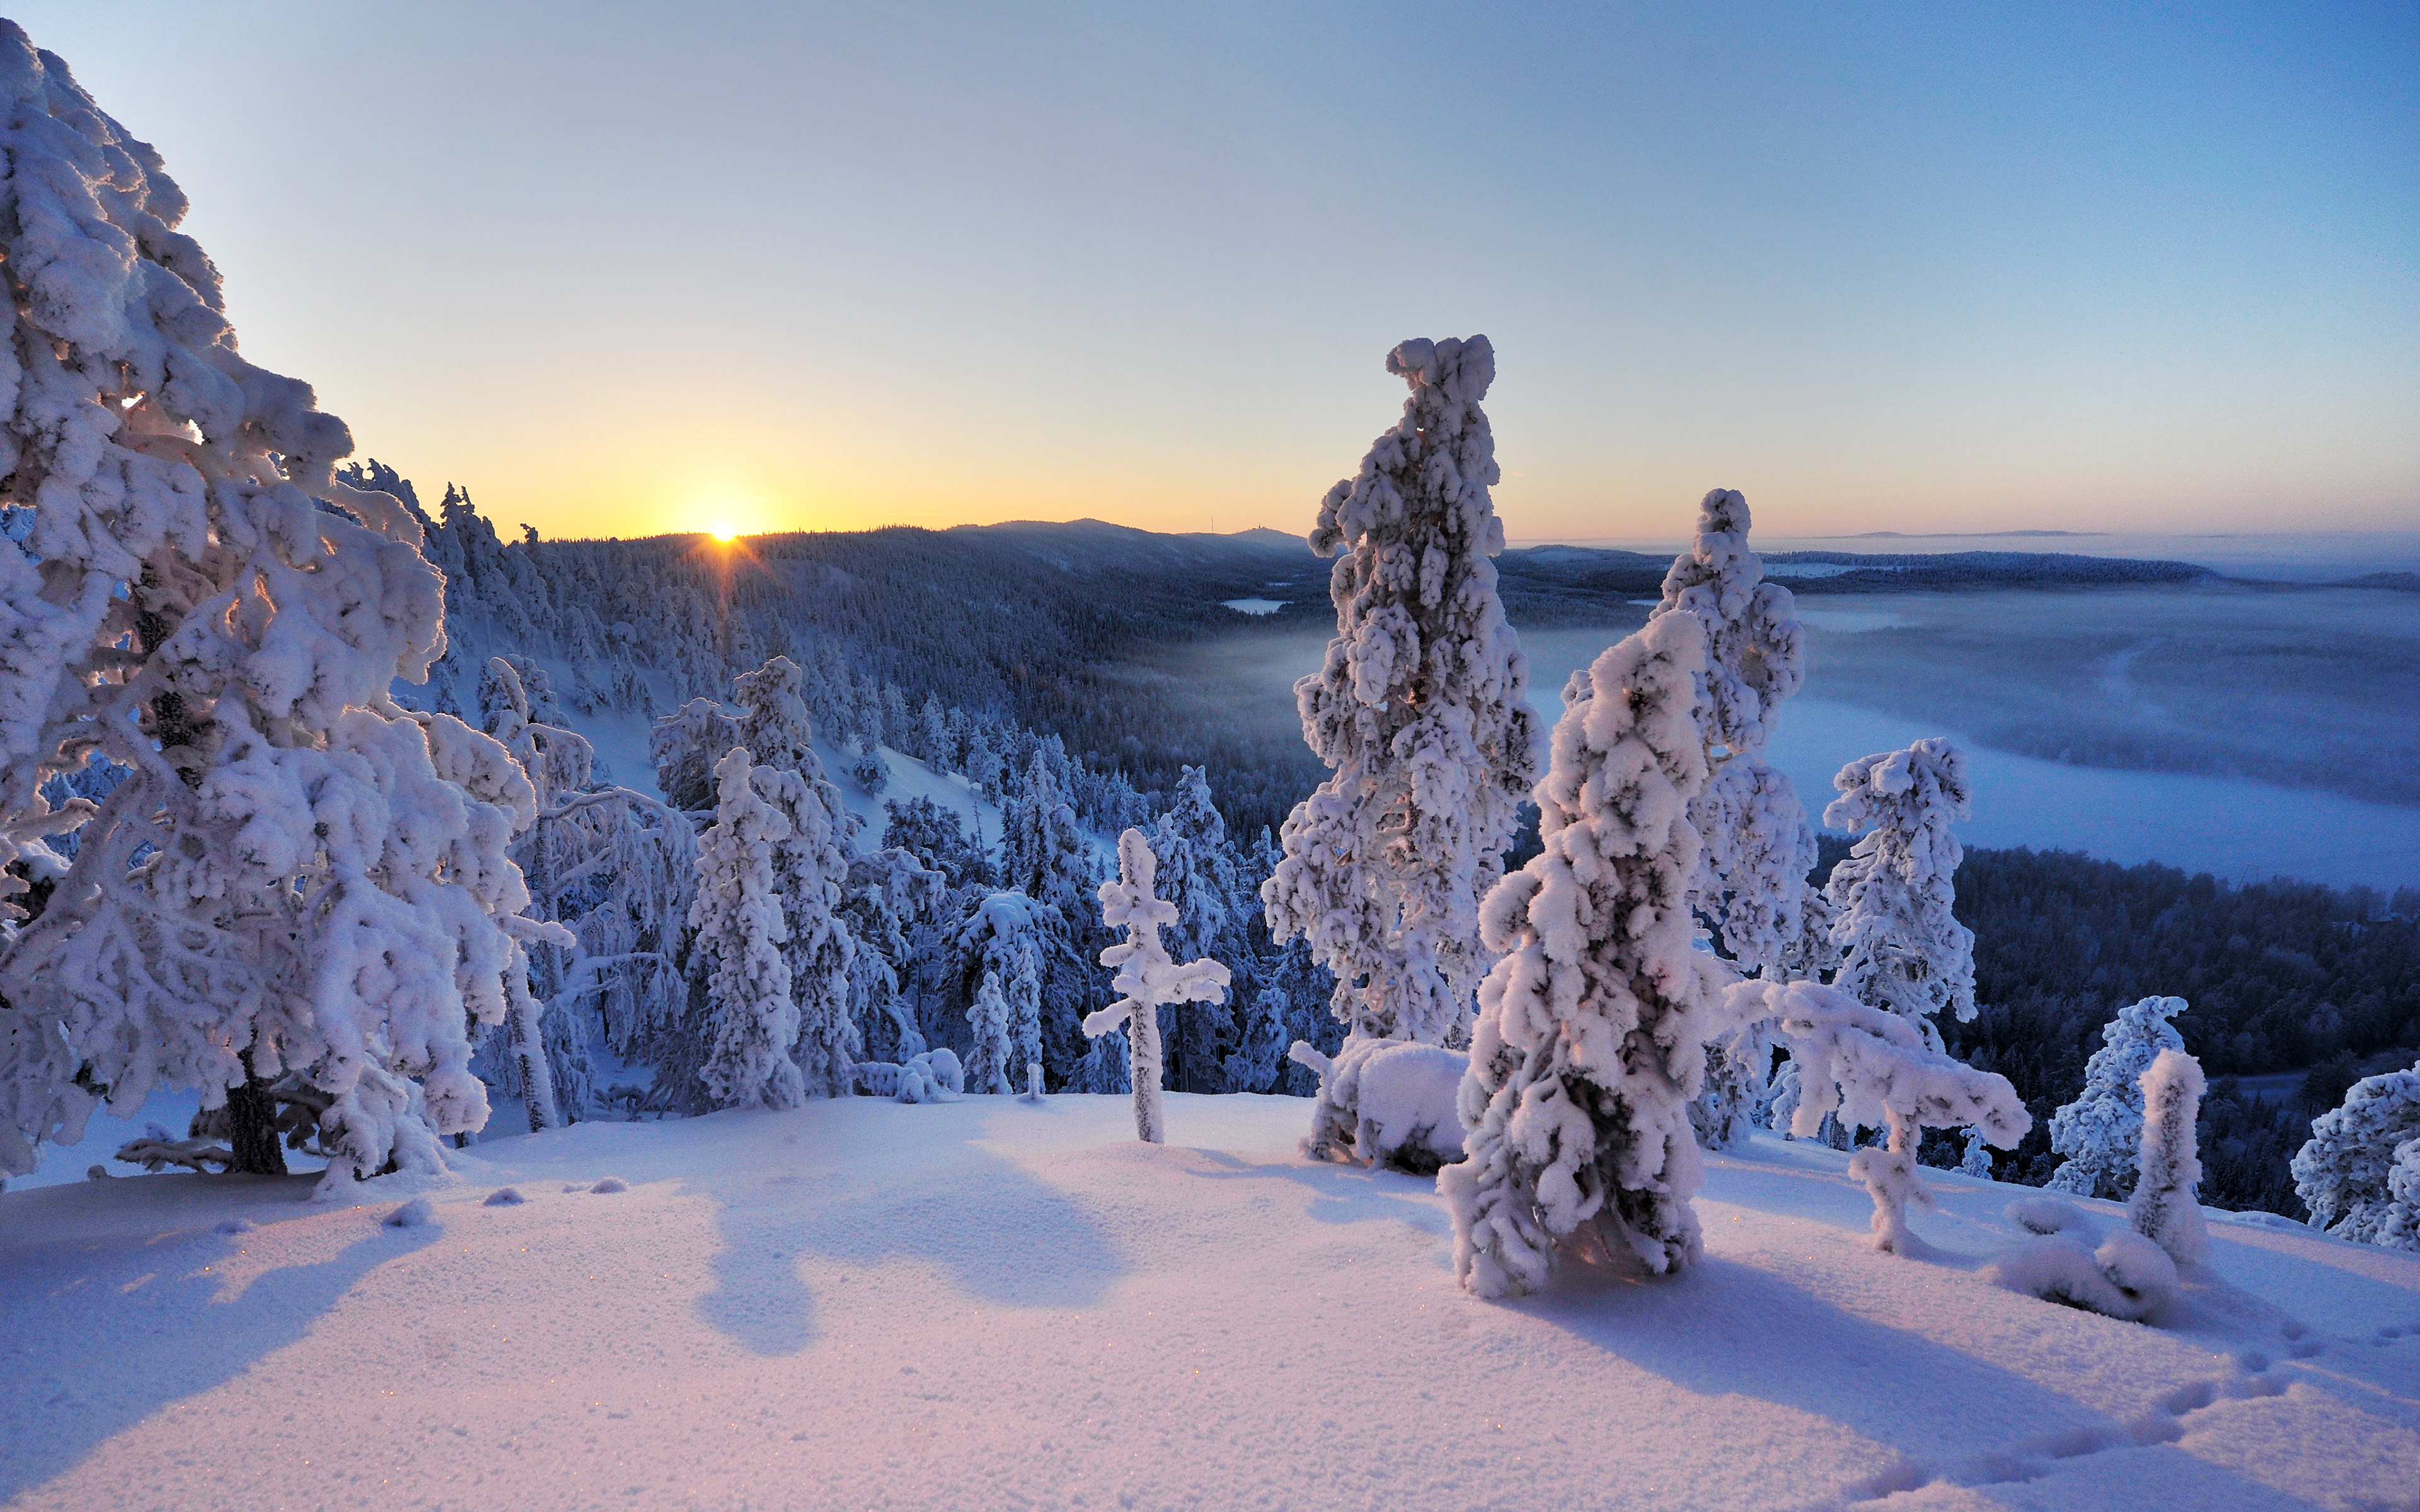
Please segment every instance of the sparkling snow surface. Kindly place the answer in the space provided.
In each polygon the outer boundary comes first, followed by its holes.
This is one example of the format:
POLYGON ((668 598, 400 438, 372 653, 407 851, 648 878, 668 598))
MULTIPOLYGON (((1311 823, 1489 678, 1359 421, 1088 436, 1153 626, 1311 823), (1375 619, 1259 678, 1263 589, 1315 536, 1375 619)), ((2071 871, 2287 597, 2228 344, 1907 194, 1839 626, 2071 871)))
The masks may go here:
POLYGON ((1942 1209, 1913 1215, 1938 1261, 1877 1255, 1842 1154, 1761 1136, 1746 1158, 1709 1158, 1706 1262, 1674 1283, 1574 1274, 1542 1300, 1482 1304, 1451 1285, 1447 1216, 1430 1181, 1305 1161, 1293 1151, 1310 1111, 1298 1099, 1169 1096, 1170 1145, 1138 1146, 1123 1096, 905 1106, 862 1099, 661 1124, 588 1124, 456 1151, 461 1183, 428 1192, 433 1223, 383 1225, 414 1193, 370 1182, 358 1208, 305 1205, 311 1179, 138 1178, 0 1194, 0 1504, 30 1507, 403 1506, 1597 1508, 1799 1507, 2227 1509, 2411 1507, 2420 1492, 2420 1259, 2266 1227, 2213 1222, 2211 1267, 2163 1327, 2117 1322, 1990 1287, 1974 1269, 2014 1233, 1997 1213, 2020 1191, 1928 1170, 1942 1209), (508 1183, 525 1202, 483 1205, 508 1183))

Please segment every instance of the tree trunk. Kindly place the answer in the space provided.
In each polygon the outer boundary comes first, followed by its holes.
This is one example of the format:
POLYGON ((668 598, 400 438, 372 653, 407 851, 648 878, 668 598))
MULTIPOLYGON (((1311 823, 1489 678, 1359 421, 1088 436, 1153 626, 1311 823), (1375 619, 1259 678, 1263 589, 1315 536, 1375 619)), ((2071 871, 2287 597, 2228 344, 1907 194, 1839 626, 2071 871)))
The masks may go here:
POLYGON ((1160 1081, 1162 1072, 1160 1035, 1156 1006, 1139 1002, 1132 1011, 1127 1025, 1130 1053, 1130 1073, 1139 1141, 1164 1144, 1164 1114, 1160 1081))
POLYGON ((544 1041, 542 1020, 543 1006, 524 993, 510 1010, 510 1020, 531 1133, 560 1126, 561 1121, 552 1074, 544 1041))
POLYGON ((228 1168, 231 1173, 282 1176, 288 1173, 276 1124, 277 1105, 267 1080, 253 1074, 251 1056, 247 1051, 240 1057, 246 1074, 243 1083, 229 1088, 225 1109, 232 1162, 228 1168))

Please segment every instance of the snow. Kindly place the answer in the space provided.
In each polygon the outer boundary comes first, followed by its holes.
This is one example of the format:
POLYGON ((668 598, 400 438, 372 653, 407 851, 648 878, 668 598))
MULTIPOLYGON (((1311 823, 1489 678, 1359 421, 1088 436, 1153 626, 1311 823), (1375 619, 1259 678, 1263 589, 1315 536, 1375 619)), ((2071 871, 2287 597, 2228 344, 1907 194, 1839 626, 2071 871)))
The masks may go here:
MULTIPOLYGON (((433 1225, 382 1227, 399 1195, 331 1210, 300 1202, 311 1181, 168 1176, 0 1195, 0 1340, 1 1502, 34 1508, 276 1504, 296 1494, 319 1504, 1466 1508, 1823 1508, 1895 1491, 1886 1507, 2259 1511, 2410 1505, 2420 1467, 2420 1257, 2250 1226, 2212 1225, 2209 1279, 2185 1284, 2189 1316, 2156 1327, 2114 1321, 1988 1285, 1977 1262, 2023 1238, 1999 1211, 2020 1189, 1930 1171, 1939 1206, 1911 1222, 1947 1258, 1911 1261, 1868 1247, 1868 1198, 1835 1150, 1758 1135, 1745 1154, 1707 1160, 1704 1261, 1670 1282, 1580 1274, 1517 1306, 1479 1303, 1453 1287, 1445 1208, 1427 1180, 1299 1157, 1299 1099, 1168 1096, 1169 1145, 1137 1145, 1125 1097, 985 1098, 918 1107, 855 1098, 664 1123, 576 1125, 455 1152, 464 1181, 428 1194, 433 1225), (588 1190, 609 1173, 629 1187, 607 1200, 588 1190), (529 1200, 484 1207, 502 1183, 529 1200)), ((2113 1204, 2082 1204, 2102 1225, 2124 1227, 2113 1204)))
POLYGON ((1223 600, 1221 606, 1250 616, 1264 616, 1272 614, 1284 607, 1288 601, 1251 597, 1223 600))

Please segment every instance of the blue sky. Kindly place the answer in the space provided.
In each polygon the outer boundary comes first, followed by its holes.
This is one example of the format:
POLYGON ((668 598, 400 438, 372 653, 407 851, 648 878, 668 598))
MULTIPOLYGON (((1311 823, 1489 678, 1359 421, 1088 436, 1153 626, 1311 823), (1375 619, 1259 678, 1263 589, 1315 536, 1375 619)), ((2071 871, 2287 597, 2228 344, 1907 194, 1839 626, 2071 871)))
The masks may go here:
POLYGON ((184 183, 253 358, 313 381, 362 444, 430 487, 459 480, 499 518, 563 534, 1096 517, 1161 529, 1299 528, 1401 404, 1382 356, 1401 337, 1487 332, 1498 349, 1499 505, 1514 536, 1673 535, 1710 486, 1745 488, 1764 527, 1793 533, 1876 530, 2411 528, 2420 498, 2420 8, 2397 7, 1109 8, 1036 12, 1005 8, 134 6, 83 0, 11 9, 184 183))

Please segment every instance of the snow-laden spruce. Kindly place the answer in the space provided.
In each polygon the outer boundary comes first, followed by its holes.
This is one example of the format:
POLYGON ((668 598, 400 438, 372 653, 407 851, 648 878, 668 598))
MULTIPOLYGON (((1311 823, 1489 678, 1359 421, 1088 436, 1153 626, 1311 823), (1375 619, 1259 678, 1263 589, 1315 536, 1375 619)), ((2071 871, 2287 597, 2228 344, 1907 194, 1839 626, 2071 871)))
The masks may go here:
POLYGON ((789 939, 776 868, 778 849, 791 835, 791 820, 771 790, 786 774, 752 765, 748 748, 736 746, 714 767, 719 799, 715 822, 699 842, 697 891, 690 920, 697 933, 694 951, 705 972, 706 1006, 712 1026, 711 1049, 698 1074, 718 1105, 791 1108, 804 1101, 805 1082, 790 1053, 799 1034, 799 1014, 791 997, 791 970, 781 947, 789 939))
POLYGON ((1004 1095, 1009 1092, 1014 1057, 1010 1024, 1011 1011, 998 971, 985 970, 966 1013, 969 1028, 969 1048, 965 1063, 966 1077, 979 1093, 1004 1095))
POLYGON ((1762 761, 1782 704, 1805 681, 1804 640, 1790 590, 1763 579, 1761 558, 1747 546, 1750 514, 1740 492, 1716 488, 1704 497, 1693 547, 1675 559, 1651 618, 1682 611, 1697 617, 1707 635, 1707 667, 1696 717, 1709 758, 1710 779, 1692 805, 1691 821, 1701 836, 1700 864, 1692 893, 1726 950, 1748 971, 1784 968, 1801 943, 1805 879, 1817 859, 1813 830, 1788 778, 1762 761))
POLYGON ((421 526, 395 497, 346 486, 332 473, 352 440, 304 383, 259 369, 240 357, 215 267, 178 224, 188 205, 151 147, 133 138, 13 23, 0 22, 0 274, 10 285, 12 339, 0 347, 0 503, 33 516, 0 547, 0 858, 54 886, 37 918, 11 902, 0 970, 0 1172, 29 1169, 37 1140, 75 1137, 97 1087, 128 1114, 154 1088, 194 1086, 225 1123, 239 1169, 282 1171, 273 1086, 291 1069, 331 1099, 316 1131, 332 1162, 324 1191, 389 1166, 442 1171, 439 1137, 482 1126, 488 1095, 468 1068, 474 1026, 501 1022, 523 987, 523 943, 563 933, 520 917, 528 896, 505 847, 535 813, 531 784, 500 744, 446 715, 413 715, 389 697, 391 681, 421 682, 442 648, 441 576, 420 553, 421 526), (48 777, 100 758, 130 769, 102 803, 53 810, 38 790, 48 777), (42 839, 72 829, 81 841, 67 863, 42 839))
POLYGON ((2373 1242, 2384 1247, 2420 1253, 2420 1135, 2397 1145, 2387 1178, 2388 1201, 2386 1210, 2373 1242))
POLYGON ((1959 1169, 1962 1174, 1983 1180, 1993 1180, 1993 1166, 1989 1150, 1989 1140, 1980 1129, 1971 1126, 1966 1129, 1959 1169))
POLYGON ((1704 632, 1694 615, 1669 615, 1605 651, 1570 690, 1552 736, 1552 766, 1536 790, 1544 850, 1489 894, 1481 915, 1486 947, 1504 953, 1483 982, 1460 1103, 1468 1155, 1438 1175, 1455 1224, 1455 1271, 1468 1289, 1488 1298, 1540 1289, 1549 1280, 1556 1248, 1590 1225, 1608 1251, 1660 1273, 1686 1265, 1699 1253, 1699 1231, 1690 1201, 1702 1174, 1687 1108, 1701 1085, 1708 1031, 1721 1026, 1714 998, 1729 968, 1696 947, 1687 893, 1699 848, 1686 808, 1705 781, 1705 752, 1692 716, 1704 662, 1704 632))
POLYGON ((1916 1149, 1922 1128, 1973 1127, 1993 1145, 2014 1149, 2032 1124, 2021 1099, 2006 1078, 1957 1062, 1928 1042, 1920 1022, 1864 1004, 1835 988, 1815 983, 1753 980, 1731 985, 1726 995, 1726 1011, 1746 1020, 1772 1018, 1800 1073, 1799 1095, 1791 1116, 1790 1131, 1800 1138, 1815 1134, 1828 1113, 1851 1127, 1887 1128, 1886 1145, 1856 1150, 1849 1170, 1867 1184, 1875 1205, 1871 1225, 1878 1249, 1901 1254, 1916 1247, 1904 1217, 1909 1203, 1930 1207, 1932 1199, 1916 1177, 1916 1149))
MULTIPOLYGON (((1016 891, 1001 891, 985 897, 958 931, 955 948, 965 962, 964 976, 978 989, 984 977, 995 978, 1001 999, 1001 1037, 996 1044, 979 1037, 970 1046, 966 1067, 968 1081, 977 1093, 1011 1093, 1024 1084, 1026 1064, 1042 1059, 1041 1005, 1043 966, 1047 956, 1064 950, 1065 925, 1057 911, 1016 891)), ((980 993, 970 992, 969 1024, 979 1024, 973 1000, 980 993)))
MULTIPOLYGON (((1242 886, 1222 817, 1213 801, 1204 768, 1182 765, 1171 808, 1159 816, 1150 835, 1157 865, 1157 892, 1178 910, 1164 945, 1173 957, 1237 957, 1230 937, 1240 922, 1242 886)), ((1224 1048, 1235 1041, 1233 1011, 1224 1006, 1198 1009, 1181 1016, 1164 1037, 1172 1088, 1193 1093, 1224 1091, 1224 1048)))
POLYGON ((2405 1176, 2400 1220, 2396 1211, 2397 1194, 2389 1180, 2406 1164, 2406 1145, 2420 1138, 2420 1062, 2412 1069, 2366 1077, 2353 1085, 2341 1105, 2313 1120, 2310 1137, 2290 1162, 2296 1193, 2311 1212, 2311 1224, 2338 1238, 2362 1242, 2381 1242, 2392 1234, 2400 1247, 2412 1247, 2411 1178, 2405 1176))
POLYGON ((2077 1099, 2055 1111, 2049 1126, 2053 1151, 2066 1158, 2045 1184, 2050 1189, 2095 1197, 2122 1198, 2133 1188, 2145 1116, 2141 1080, 2161 1051, 2183 1051, 2183 1039, 2168 1021, 2187 1008, 2184 998, 2154 995, 2126 1006, 2102 1030, 2103 1044, 2087 1061, 2084 1087, 2077 1099))
MULTIPOLYGON (((1692 548, 1674 559, 1652 618, 1678 612, 1695 615, 1707 634, 1707 662, 1696 716, 1709 763, 1709 780, 1691 804, 1690 819, 1702 842, 1691 900, 1725 950, 1745 972, 1807 977, 1828 963, 1828 949, 1808 939, 1806 878, 1818 858, 1813 830, 1788 778, 1763 760, 1782 702, 1803 684, 1805 671, 1804 638, 1789 589, 1764 580, 1761 560, 1746 543, 1751 518, 1743 494, 1716 488, 1704 497, 1692 548)), ((1772 1045, 1753 1025, 1737 1039, 1710 1046, 1706 1088, 1692 1112, 1701 1140, 1713 1148, 1730 1148, 1744 1140, 1756 1106, 1765 1093, 1772 1045)))
POLYGON ((2195 1197, 2202 1172, 2196 1149, 2196 1119, 2205 1084, 2198 1061, 2180 1049, 2162 1049, 2143 1074, 2140 1085, 2144 1107, 2137 1179, 2128 1206, 2132 1225, 2180 1265, 2200 1260, 2207 1243, 2202 1217, 2195 1197))
POLYGON ((1152 1143, 1165 1142, 1158 1008, 1187 1003, 1222 1004, 1231 980, 1227 966, 1205 958, 1180 964, 1171 960, 1160 940, 1160 931, 1177 922, 1177 909, 1155 895, 1156 859, 1142 831, 1130 827, 1121 835, 1118 847, 1120 874, 1100 884, 1099 894, 1106 927, 1126 931, 1125 939, 1102 950, 1100 963, 1114 969, 1113 987, 1122 995, 1116 1002, 1085 1017, 1084 1034, 1094 1039, 1125 1026, 1129 1036, 1132 1083, 1138 1139, 1152 1143))
POLYGON ((855 945, 836 912, 845 899, 849 820, 838 791, 824 776, 812 744, 813 726, 800 695, 801 670, 786 656, 777 656, 734 682, 737 734, 759 769, 774 776, 757 779, 788 820, 788 832, 775 845, 776 882, 787 931, 783 947, 799 1024, 796 1058, 808 1096, 848 1096, 853 1083, 851 1064, 861 1048, 859 1028, 850 1012, 849 979, 855 945))
POLYGON ((1411 388, 1401 421, 1376 440, 1356 476, 1338 483, 1324 500, 1309 544, 1322 556, 1340 554, 1329 583, 1338 624, 1321 670, 1295 685, 1306 742, 1333 773, 1283 824, 1283 858, 1261 890, 1270 932, 1279 943, 1300 934, 1335 978, 1333 1011, 1361 1037, 1446 1041, 1467 1022, 1474 985, 1487 965, 1479 939, 1478 904, 1497 879, 1522 796, 1536 779, 1536 719, 1526 700, 1527 661, 1502 611, 1493 561, 1504 544, 1488 488, 1500 477, 1481 402, 1495 375, 1494 351, 1484 337, 1401 343, 1386 362, 1411 388))
POLYGON ((1955 918, 1953 877, 1963 853, 1949 825, 1971 812, 1962 753, 1947 739, 1932 738, 1850 763, 1834 779, 1839 794, 1823 816, 1828 828, 1865 832, 1832 872, 1825 892, 1835 910, 1831 939, 1841 954, 1832 984, 1865 1002, 1900 1014, 1917 1025, 1931 1049, 1943 1047, 1933 1016, 1947 1008, 1960 1023, 1975 1019, 1973 933, 1955 918))
POLYGON ((715 768, 725 753, 739 743, 737 722, 710 699, 694 698, 677 710, 655 720, 650 733, 650 757, 656 769, 659 788, 674 808, 691 814, 712 810, 716 803, 715 768))

